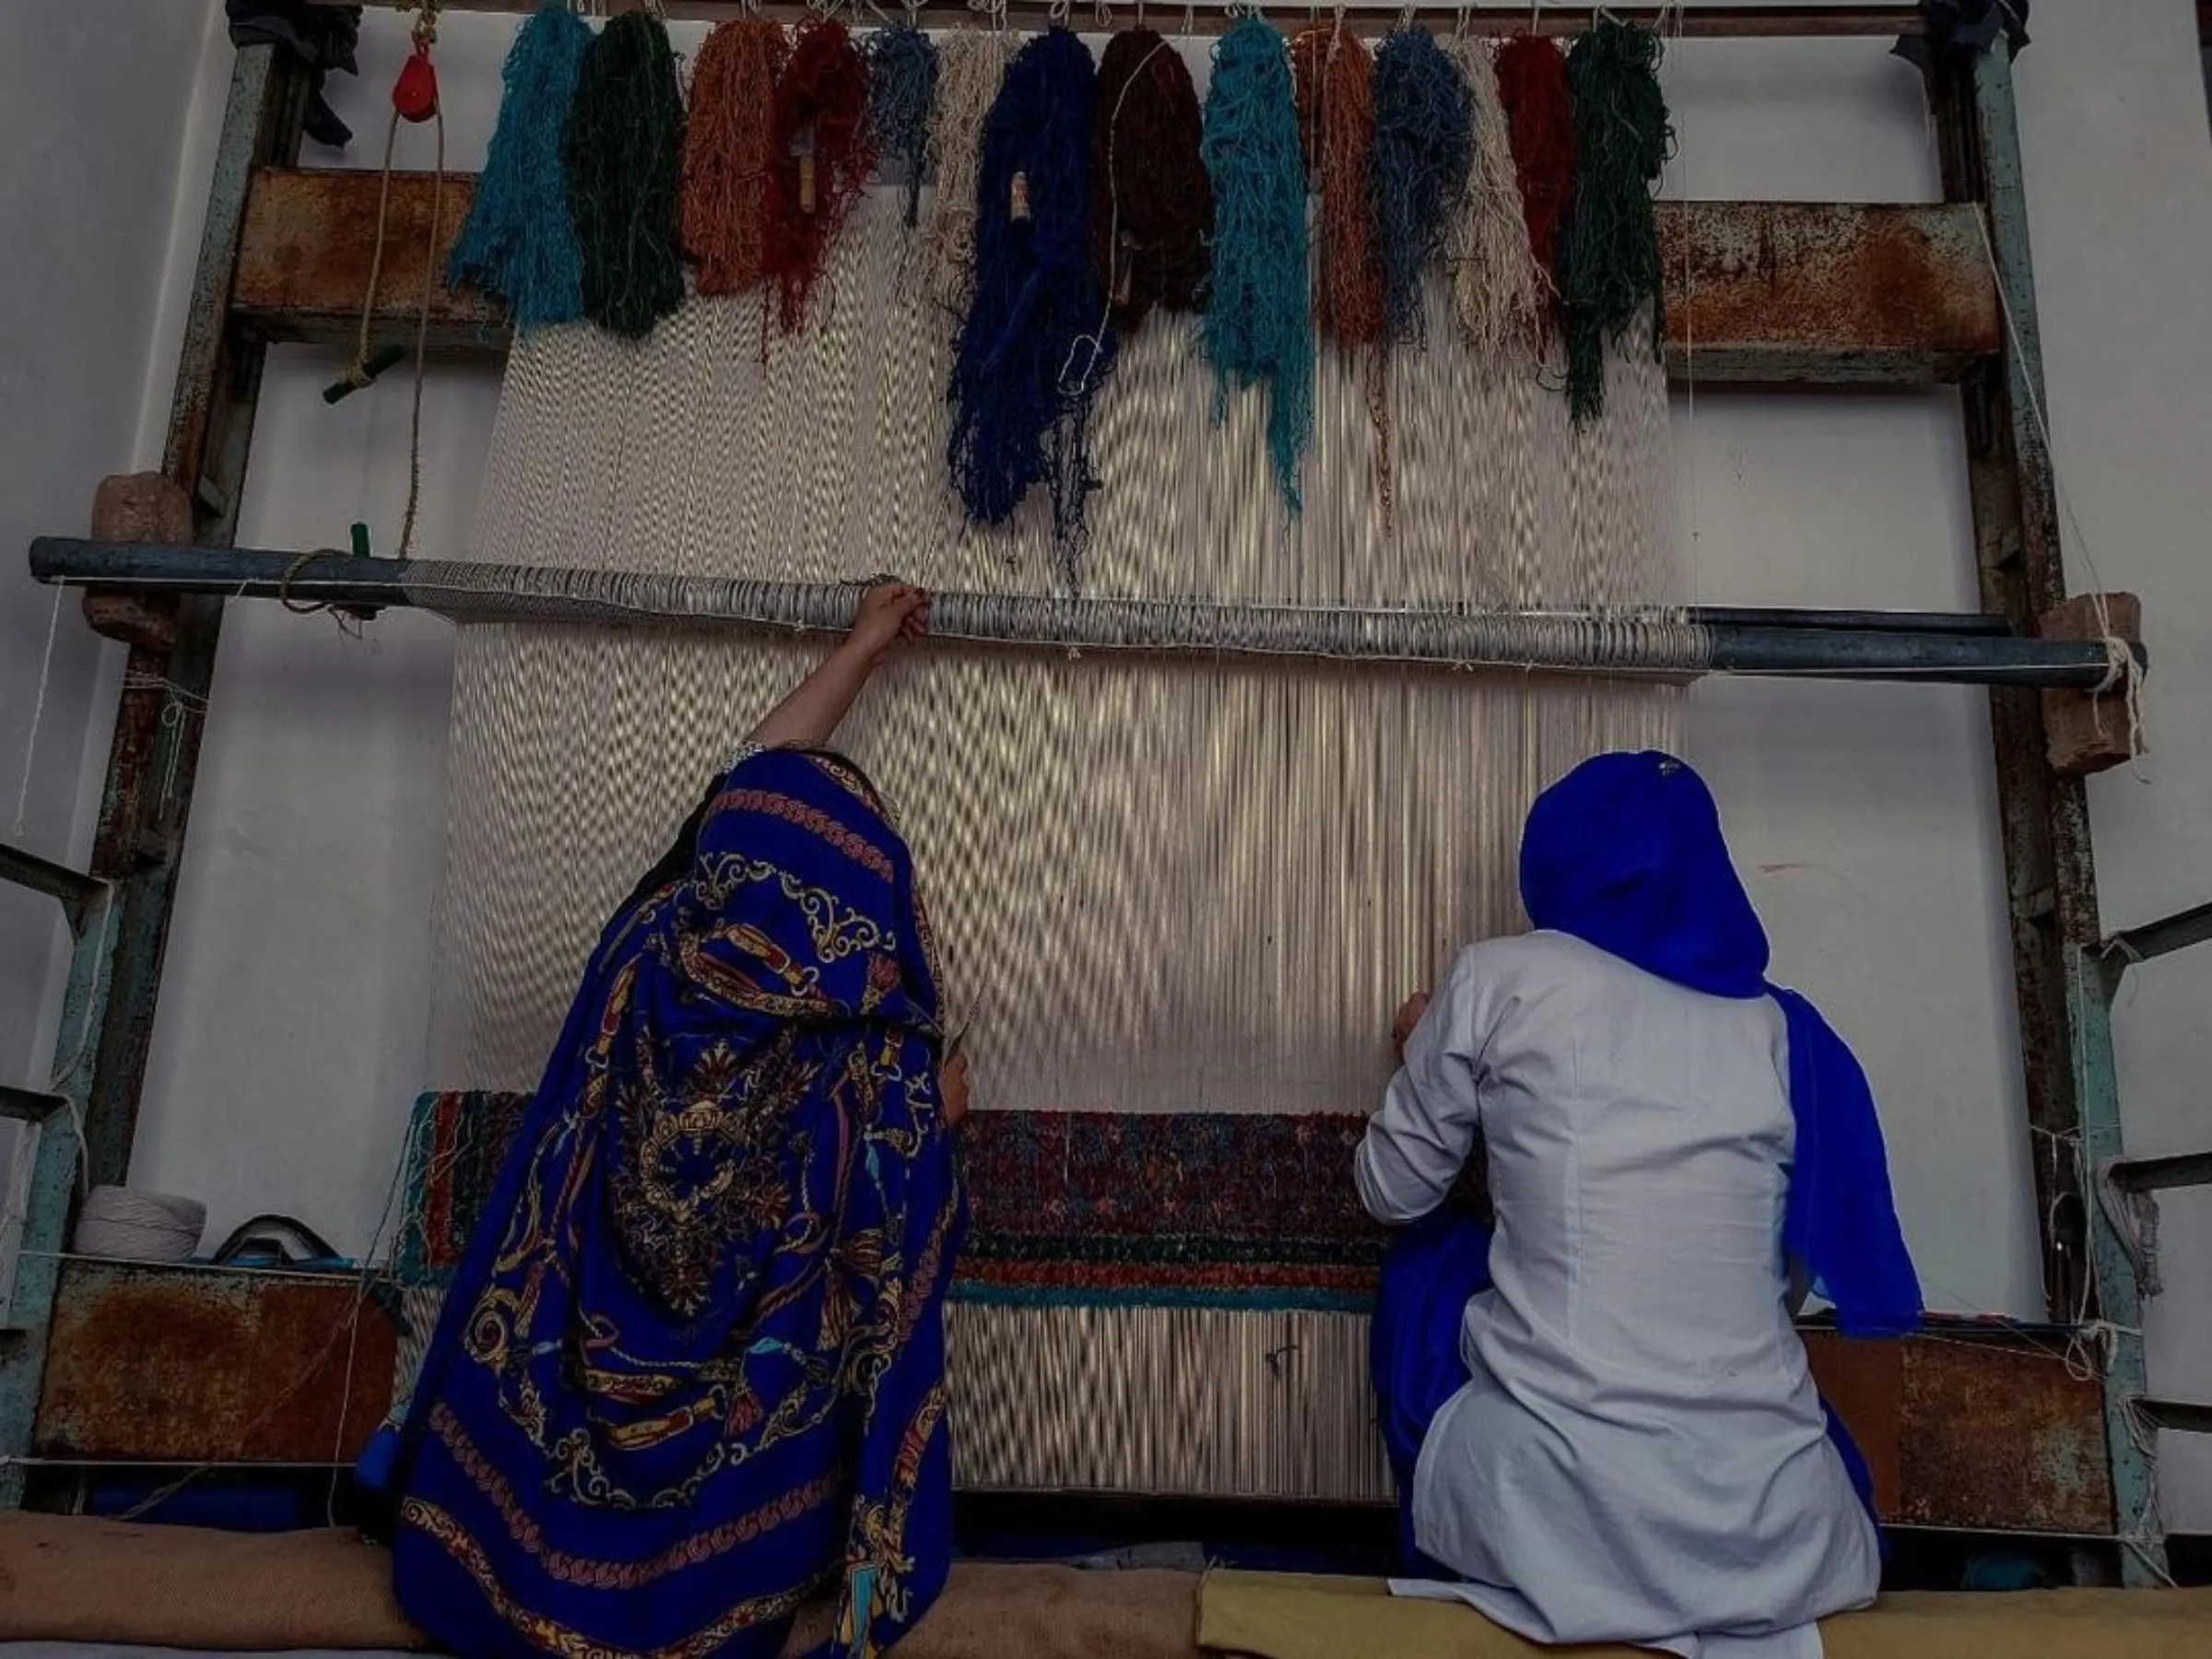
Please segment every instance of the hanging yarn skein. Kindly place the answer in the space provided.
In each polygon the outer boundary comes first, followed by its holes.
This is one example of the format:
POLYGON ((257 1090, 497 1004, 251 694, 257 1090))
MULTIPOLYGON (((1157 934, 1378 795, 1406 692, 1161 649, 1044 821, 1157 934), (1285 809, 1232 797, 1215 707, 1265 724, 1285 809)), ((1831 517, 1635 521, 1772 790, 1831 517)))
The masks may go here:
POLYGON ((519 29, 502 68, 503 93, 497 124, 466 219, 453 246, 446 272, 449 288, 471 284, 504 300, 520 333, 575 320, 582 314, 582 256, 571 216, 562 138, 592 29, 563 0, 547 0, 519 29))
POLYGON ((1388 36, 1375 54, 1373 76, 1373 148, 1371 178, 1388 336, 1400 345, 1420 340, 1424 332, 1422 284, 1426 266, 1441 253, 1449 227, 1447 206, 1463 190, 1472 153, 1472 103, 1467 86, 1454 65, 1429 33, 1406 29, 1388 36))
POLYGON ((1366 42, 1337 21, 1308 27, 1291 43, 1301 148, 1320 195, 1319 246, 1314 276, 1314 313, 1319 326, 1345 347, 1379 344, 1385 332, 1384 285, 1376 236, 1375 198, 1370 185, 1375 129, 1373 60, 1366 42))
POLYGON ((867 68, 847 29, 833 19, 817 16, 801 24, 775 94, 767 271, 777 281, 780 326, 789 335, 804 327, 809 302, 839 232, 875 170, 876 145, 868 116, 867 68))
POLYGON ((929 129, 926 164, 936 182, 929 224, 924 232, 924 287, 928 296, 953 314, 965 316, 972 293, 977 210, 977 182, 982 126, 1000 89, 1007 65, 1006 34, 995 29, 967 29, 957 32, 940 46, 937 94, 929 129))
POLYGON ((582 291, 585 314, 604 328, 625 337, 641 338, 686 298, 677 237, 683 147, 683 112, 675 59, 664 25, 656 16, 642 10, 618 15, 597 34, 583 55, 564 141, 571 207, 582 253, 582 291))
POLYGON ((1500 48, 1494 63, 1499 96, 1505 111, 1529 246, 1547 284, 1539 316, 1539 344, 1547 346, 1559 320, 1556 269, 1559 231, 1575 183, 1575 129, 1563 55, 1549 39, 1525 34, 1512 37, 1500 48))
POLYGON ((1571 411, 1578 424, 1603 413, 1606 386, 1605 355, 1608 343, 1620 340, 1648 309, 1652 352, 1657 357, 1664 339, 1664 283, 1653 195, 1672 143, 1668 113, 1656 72, 1663 47, 1655 32, 1606 18, 1575 42, 1565 65, 1576 132, 1577 171, 1573 196, 1561 233, 1559 262, 1571 411))
POLYGON ((1205 287, 1213 217, 1212 191, 1201 154, 1203 116, 1188 67, 1171 41, 1141 26, 1112 37, 1100 59, 1091 154, 1091 245, 1094 271, 1108 292, 1117 329, 1134 331, 1155 306, 1182 312, 1196 309, 1205 287))
POLYGON ((1459 68, 1469 93, 1472 141, 1469 162, 1446 236, 1445 256, 1452 274, 1453 308, 1463 340, 1488 359, 1498 359, 1511 345, 1534 348, 1539 324, 1539 300, 1547 281, 1532 255, 1511 143, 1511 135, 1488 42, 1465 35, 1443 41, 1443 49, 1459 68))
POLYGON ((696 265, 696 288, 701 295, 746 292, 761 281, 765 270, 775 88, 788 53, 781 25, 755 16, 721 22, 707 37, 694 66, 685 140, 680 220, 684 251, 696 265))
POLYGON ((948 394, 953 416, 948 454, 955 484, 971 524, 1004 524, 1033 485, 1044 482, 1051 491, 1055 545, 1070 592, 1077 588, 1088 492, 1097 486, 1087 439, 1091 400, 1111 366, 1114 347, 1105 298, 1090 264, 1088 177, 1096 76, 1089 52, 1073 32, 1057 27, 1029 41, 1012 60, 983 128, 978 183, 974 295, 957 340, 948 394))
POLYGON ((927 33, 909 22, 879 29, 865 38, 864 52, 868 76, 869 117, 873 140, 879 156, 897 156, 906 170, 904 224, 910 229, 916 227, 938 75, 938 52, 927 33))
POLYGON ((1309 253, 1304 182, 1291 74, 1281 34, 1256 13, 1246 15, 1218 41, 1206 104, 1202 153, 1214 193, 1215 235, 1210 297, 1202 323, 1202 344, 1215 371, 1220 409, 1230 390, 1264 385, 1269 395, 1267 441, 1276 479, 1290 512, 1299 512, 1298 472, 1312 431, 1312 339, 1307 294, 1309 253))

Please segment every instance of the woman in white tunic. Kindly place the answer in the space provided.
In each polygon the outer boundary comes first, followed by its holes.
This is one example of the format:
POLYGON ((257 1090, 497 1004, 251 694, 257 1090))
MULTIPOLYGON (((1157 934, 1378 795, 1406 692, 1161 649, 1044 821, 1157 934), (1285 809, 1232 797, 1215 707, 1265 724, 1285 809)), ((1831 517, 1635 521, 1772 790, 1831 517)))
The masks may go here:
POLYGON ((1459 1596, 1521 1635, 1549 1643, 1630 1641, 1696 1659, 1797 1659, 1820 1653, 1814 1620, 1871 1601, 1881 1565, 1863 1465, 1818 1397, 1792 1321, 1793 1280, 1831 1299, 1846 1333, 1891 1334, 1918 1323, 1920 1292, 1895 1219, 1874 1105, 1855 1059, 1807 1003, 1766 984, 1767 940, 1728 857, 1711 794, 1688 765, 1666 756, 1615 754, 1590 760, 1538 799, 1524 834, 1521 887, 1535 933, 1468 947, 1435 994, 1400 1016, 1404 1062, 1359 1149, 1355 1175, 1368 1209, 1404 1230, 1384 1269, 1372 1354, 1379 1403, 1418 1554, 1401 1593, 1459 1596), (1479 1137, 1486 1153, 1495 1235, 1445 1202, 1479 1137))

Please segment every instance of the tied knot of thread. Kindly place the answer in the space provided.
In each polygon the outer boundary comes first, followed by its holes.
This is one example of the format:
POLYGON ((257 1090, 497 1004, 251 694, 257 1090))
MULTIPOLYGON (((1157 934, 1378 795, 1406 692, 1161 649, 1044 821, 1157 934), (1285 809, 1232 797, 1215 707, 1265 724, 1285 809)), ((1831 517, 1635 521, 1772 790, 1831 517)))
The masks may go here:
POLYGON ((113 1185, 94 1186, 84 1200, 73 1239, 73 1249, 79 1254, 102 1258, 159 1262, 188 1261, 198 1249, 206 1221, 206 1205, 191 1198, 113 1185))
POLYGON ((2090 692, 2093 724, 2100 739, 2105 735, 2103 699, 2116 692, 2121 695, 2126 725, 2127 752, 2130 767, 2141 781, 2140 759, 2144 751, 2142 698, 2143 668, 2133 643, 2112 633, 2102 595, 2097 599, 2098 624, 2100 630, 2099 642, 2105 655, 2105 674, 2090 692))

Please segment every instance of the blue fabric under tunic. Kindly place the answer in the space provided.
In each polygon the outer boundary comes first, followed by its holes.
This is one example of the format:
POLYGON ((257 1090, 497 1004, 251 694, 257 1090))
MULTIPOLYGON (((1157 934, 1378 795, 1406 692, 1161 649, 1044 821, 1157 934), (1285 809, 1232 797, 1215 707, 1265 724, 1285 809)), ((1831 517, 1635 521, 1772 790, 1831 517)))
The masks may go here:
POLYGON ((656 1655, 677 1659, 775 1654, 802 1600, 826 1585, 841 1588, 835 1653, 871 1655, 910 1629, 943 1587, 952 1548, 942 1302, 966 1218, 935 1080, 939 1053, 935 976, 907 850, 864 777, 829 755, 772 750, 740 757, 702 808, 689 865, 633 899, 604 934, 493 1199, 453 1286, 399 1438, 389 1479, 399 1499, 394 1571, 402 1606, 443 1647, 463 1655, 656 1655))

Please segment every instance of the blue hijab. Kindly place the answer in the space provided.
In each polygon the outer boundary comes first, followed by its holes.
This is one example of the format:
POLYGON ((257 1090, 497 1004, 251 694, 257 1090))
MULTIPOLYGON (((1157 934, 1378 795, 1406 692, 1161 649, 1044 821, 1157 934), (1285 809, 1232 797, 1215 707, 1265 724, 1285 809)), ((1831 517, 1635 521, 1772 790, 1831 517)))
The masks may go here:
POLYGON ((1918 1327, 1923 1313, 1919 1283, 1895 1213, 1881 1130, 1867 1079, 1852 1051, 1804 997, 1768 982, 1769 942, 1730 859, 1712 795, 1688 764, 1660 753, 1598 755, 1541 794, 1526 818, 1519 876, 1524 910, 1535 927, 1569 934, 1673 983, 1734 999, 1771 995, 1785 1014, 1795 1147, 1783 1226, 1783 1248, 1815 1291, 1833 1304, 1841 1331, 1857 1336, 1894 1335, 1918 1327))
POLYGON ((865 1659, 912 1628, 945 1584, 953 1542, 942 1304, 967 1216, 935 1089, 939 1042, 935 977, 908 852, 865 779, 834 757, 773 749, 741 759, 718 783, 678 850, 607 926, 451 1292, 401 1430, 366 1463, 399 1500, 393 1571, 401 1606, 442 1648, 477 1659, 631 1653, 686 1659, 767 1659, 780 1651, 800 1602, 822 1588, 841 1597, 834 1652, 865 1659))

